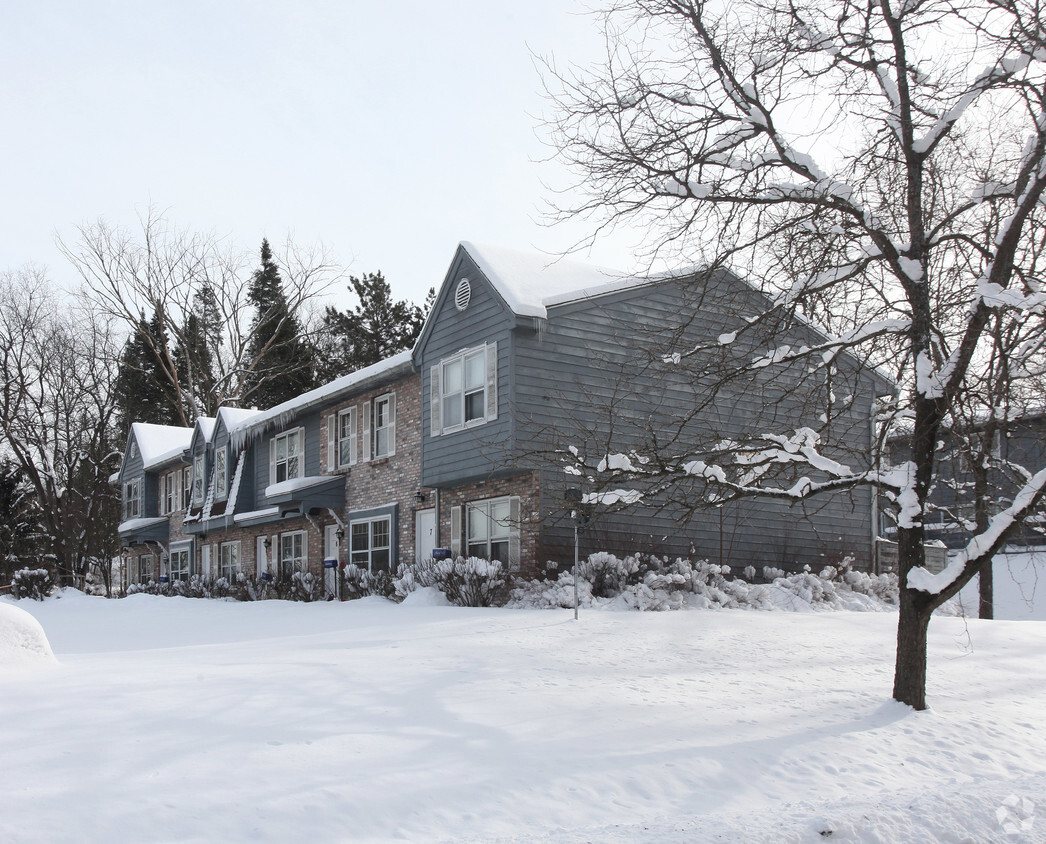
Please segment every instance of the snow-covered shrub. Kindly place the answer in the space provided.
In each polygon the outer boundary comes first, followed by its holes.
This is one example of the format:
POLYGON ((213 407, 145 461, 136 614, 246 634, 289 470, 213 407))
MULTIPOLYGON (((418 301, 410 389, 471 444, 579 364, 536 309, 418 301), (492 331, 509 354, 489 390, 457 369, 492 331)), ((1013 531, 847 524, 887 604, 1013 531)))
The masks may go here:
POLYGON ((500 561, 489 561, 475 557, 464 558, 460 556, 454 560, 428 560, 401 567, 394 582, 395 593, 403 597, 420 587, 434 586, 446 595, 450 602, 459 606, 472 607, 502 606, 508 595, 508 573, 500 561))
POLYGON ((25 599, 42 600, 52 592, 55 586, 55 581, 53 575, 49 570, 42 568, 33 569, 23 568, 13 573, 11 584, 11 593, 15 599, 25 599))
POLYGON ((595 552, 586 559, 578 562, 578 578, 589 583, 593 597, 613 597, 621 593, 629 583, 635 583, 642 576, 640 558, 629 556, 622 560, 611 554, 604 552, 595 552))
POLYGON ((743 576, 746 581, 750 583, 754 582, 756 578, 756 568, 752 565, 747 565, 743 571, 743 576))
POLYGON ((762 577, 767 582, 772 582, 780 577, 784 577, 787 573, 782 569, 771 566, 764 566, 762 570, 762 577))
POLYGON ((281 580, 277 586, 277 590, 281 597, 289 600, 307 602, 322 600, 324 591, 322 578, 316 576, 310 572, 304 572, 294 571, 289 579, 281 580))
POLYGON ((273 600, 279 597, 273 580, 260 577, 249 577, 243 573, 238 573, 237 578, 238 587, 237 598, 243 601, 254 601, 273 600))
POLYGON ((387 598, 391 598, 398 593, 392 575, 386 571, 371 572, 348 563, 340 572, 341 582, 341 594, 344 599, 352 600, 369 596, 379 596, 387 598))

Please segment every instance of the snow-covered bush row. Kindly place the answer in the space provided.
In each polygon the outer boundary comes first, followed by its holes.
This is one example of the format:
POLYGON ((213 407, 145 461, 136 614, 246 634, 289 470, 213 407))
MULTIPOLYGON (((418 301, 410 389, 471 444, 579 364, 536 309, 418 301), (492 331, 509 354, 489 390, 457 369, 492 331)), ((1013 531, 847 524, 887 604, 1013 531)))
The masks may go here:
POLYGON ((42 600, 55 589, 55 581, 51 572, 43 568, 32 569, 25 568, 15 572, 12 577, 11 586, 11 595, 17 599, 25 599, 42 600))
POLYGON ((196 598, 210 598, 254 601, 281 599, 306 602, 321 600, 324 592, 321 578, 310 573, 294 572, 290 578, 267 580, 269 579, 248 577, 240 572, 232 583, 226 577, 208 578, 195 574, 185 581, 157 582, 152 580, 144 584, 131 584, 126 591, 128 595, 140 593, 157 595, 196 598))
POLYGON ((437 587, 450 602, 459 606, 472 607, 500 606, 504 604, 508 594, 509 576, 506 567, 499 561, 489 561, 474 557, 464 558, 460 556, 453 560, 426 560, 422 562, 400 567, 394 583, 396 593, 401 599, 420 587, 437 587))
MULTIPOLYGON (((698 608, 793 609, 818 608, 872 609, 897 602, 897 580, 893 575, 871 575, 853 570, 850 560, 824 568, 817 576, 808 570, 791 576, 767 566, 763 573, 772 576, 771 583, 761 584, 730 578, 731 568, 707 562, 677 559, 673 562, 653 556, 629 556, 622 559, 600 552, 579 565, 578 598, 582 606, 610 606, 647 611, 678 609, 685 606, 698 608)), ((571 571, 564 571, 554 580, 516 582, 511 591, 509 606, 531 608, 572 607, 574 603, 574 581, 571 571)))

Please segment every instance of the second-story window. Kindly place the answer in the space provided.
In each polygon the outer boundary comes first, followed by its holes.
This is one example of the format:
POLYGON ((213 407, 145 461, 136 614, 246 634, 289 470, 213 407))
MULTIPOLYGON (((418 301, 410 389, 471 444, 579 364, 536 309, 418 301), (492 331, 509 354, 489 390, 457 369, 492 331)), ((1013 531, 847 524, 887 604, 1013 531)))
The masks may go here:
POLYGON ((193 505, 198 506, 203 504, 204 496, 204 456, 201 454, 195 456, 193 462, 192 501, 193 505))
POLYGON ((161 510, 162 514, 166 515, 174 512, 178 508, 177 485, 178 477, 180 470, 176 470, 165 474, 162 479, 162 506, 161 510))
POLYGON ((497 418, 497 343, 493 343, 461 351, 431 367, 430 385, 431 397, 431 436, 437 436, 481 424, 497 418))
POLYGON ((272 471, 271 476, 273 483, 279 483, 289 480, 302 477, 304 473, 303 468, 304 452, 303 445, 303 432, 301 428, 278 435, 272 439, 272 471))
POLYGON ((375 458, 389 457, 395 453, 395 394, 390 393, 376 398, 373 403, 373 427, 374 447, 373 454, 375 458))
POLYGON ((226 497, 228 488, 227 455, 227 450, 224 448, 215 451, 215 496, 220 499, 226 497))
POLYGON ((181 505, 182 509, 188 510, 191 504, 192 494, 192 468, 187 466, 182 469, 182 501, 181 505))
POLYGON ((141 480, 136 478, 124 484, 124 516, 125 520, 135 519, 141 516, 141 480))
POLYGON ((339 412, 337 423, 337 466, 343 467, 355 464, 357 460, 356 438, 357 434, 357 407, 350 407, 339 412))

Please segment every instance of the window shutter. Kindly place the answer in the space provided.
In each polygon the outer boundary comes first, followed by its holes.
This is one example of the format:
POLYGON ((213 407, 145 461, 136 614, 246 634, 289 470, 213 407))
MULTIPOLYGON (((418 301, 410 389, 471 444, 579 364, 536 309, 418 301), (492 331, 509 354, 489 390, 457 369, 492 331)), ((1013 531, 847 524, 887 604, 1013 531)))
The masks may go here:
POLYGON ((488 421, 496 419, 498 414, 497 373, 497 343, 495 342, 486 346, 486 417, 488 421))
POLYGON ((451 508, 451 552, 454 557, 460 556, 462 543, 461 539, 462 535, 462 506, 455 506, 451 508))
POLYGON ((393 456, 396 452, 396 393, 391 393, 389 399, 389 409, 388 432, 389 449, 388 456, 393 456))
POLYGON ((298 428, 299 436, 299 473, 298 477, 304 477, 308 474, 306 470, 306 438, 304 425, 298 428))
POLYGON ((366 401, 363 405, 362 444, 362 453, 361 458, 363 462, 367 462, 371 460, 372 445, 371 440, 371 401, 366 401))
POLYGON ((328 423, 327 472, 333 472, 337 467, 339 462, 337 458, 336 447, 336 435, 337 413, 333 411, 328 417, 328 423))
POLYGON ((263 572, 268 571, 268 564, 265 546, 265 535, 256 537, 256 577, 260 577, 263 572))
POLYGON ((348 414, 348 437, 349 441, 348 452, 348 461, 349 465, 356 465, 358 445, 357 441, 359 432, 359 411, 354 407, 352 412, 348 414))
POLYGON ((520 567, 520 555, 521 535, 520 512, 520 499, 517 495, 510 498, 510 518, 509 553, 509 558, 508 563, 510 571, 518 571, 520 567))
POLYGON ((275 437, 270 438, 269 461, 269 485, 275 484, 275 462, 276 454, 275 437))
POLYGON ((431 367, 430 372, 430 436, 439 436, 441 432, 441 395, 440 372, 440 365, 438 364, 431 367))

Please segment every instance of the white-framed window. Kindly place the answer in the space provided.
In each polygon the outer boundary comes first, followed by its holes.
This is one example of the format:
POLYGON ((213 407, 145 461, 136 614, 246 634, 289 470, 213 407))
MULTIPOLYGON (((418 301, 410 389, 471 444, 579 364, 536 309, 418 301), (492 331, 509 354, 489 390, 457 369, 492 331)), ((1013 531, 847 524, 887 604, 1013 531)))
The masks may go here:
POLYGON ((230 584, 235 583, 236 577, 241 570, 241 545, 240 541, 226 542, 220 545, 219 576, 225 578, 230 584))
POLYGON ((350 562, 359 568, 374 572, 391 570, 391 517, 384 516, 371 519, 350 522, 350 562))
POLYGON ((304 476, 304 431, 301 427, 277 435, 270 440, 270 483, 279 483, 304 476))
POLYGON ((281 577, 289 577, 295 572, 304 572, 308 571, 307 550, 307 540, 305 531, 297 531, 280 535, 280 550, 279 564, 281 577))
POLYGON ((124 483, 124 517, 125 521, 137 518, 141 516, 141 478, 135 478, 124 483))
POLYGON ((337 418, 336 440, 337 458, 338 468, 353 465, 357 462, 357 408, 354 406, 340 411, 337 418))
POLYGON ((497 343, 492 343, 464 350, 431 367, 430 390, 431 435, 436 436, 483 424, 497 418, 497 343))
POLYGON ((373 401, 373 458, 381 458, 390 456, 395 454, 396 405, 394 392, 377 397, 373 401))
POLYGON ((192 572, 192 547, 191 543, 183 543, 185 544, 171 547, 169 558, 169 578, 171 582, 178 581, 188 581, 192 572))
POLYGON ((223 499, 227 496, 228 490, 228 452, 226 448, 222 448, 215 451, 215 497, 219 499, 223 499))
POLYGON ((204 471, 205 461, 203 454, 193 456, 192 505, 199 506, 203 504, 204 498, 204 471))
POLYGON ((520 499, 514 495, 470 502, 462 508, 452 508, 452 548, 455 552, 490 560, 497 560, 507 565, 511 571, 518 569, 520 540, 520 499))
POLYGON ((174 512, 178 506, 177 484, 181 470, 175 470, 164 475, 161 481, 161 514, 166 515, 174 512))
POLYGON ((182 502, 181 506, 183 510, 188 510, 192 502, 192 467, 187 466, 182 469, 182 502))
POLYGON ((137 562, 138 568, 136 582, 143 584, 149 583, 154 577, 155 556, 151 554, 147 554, 138 556, 137 562))

